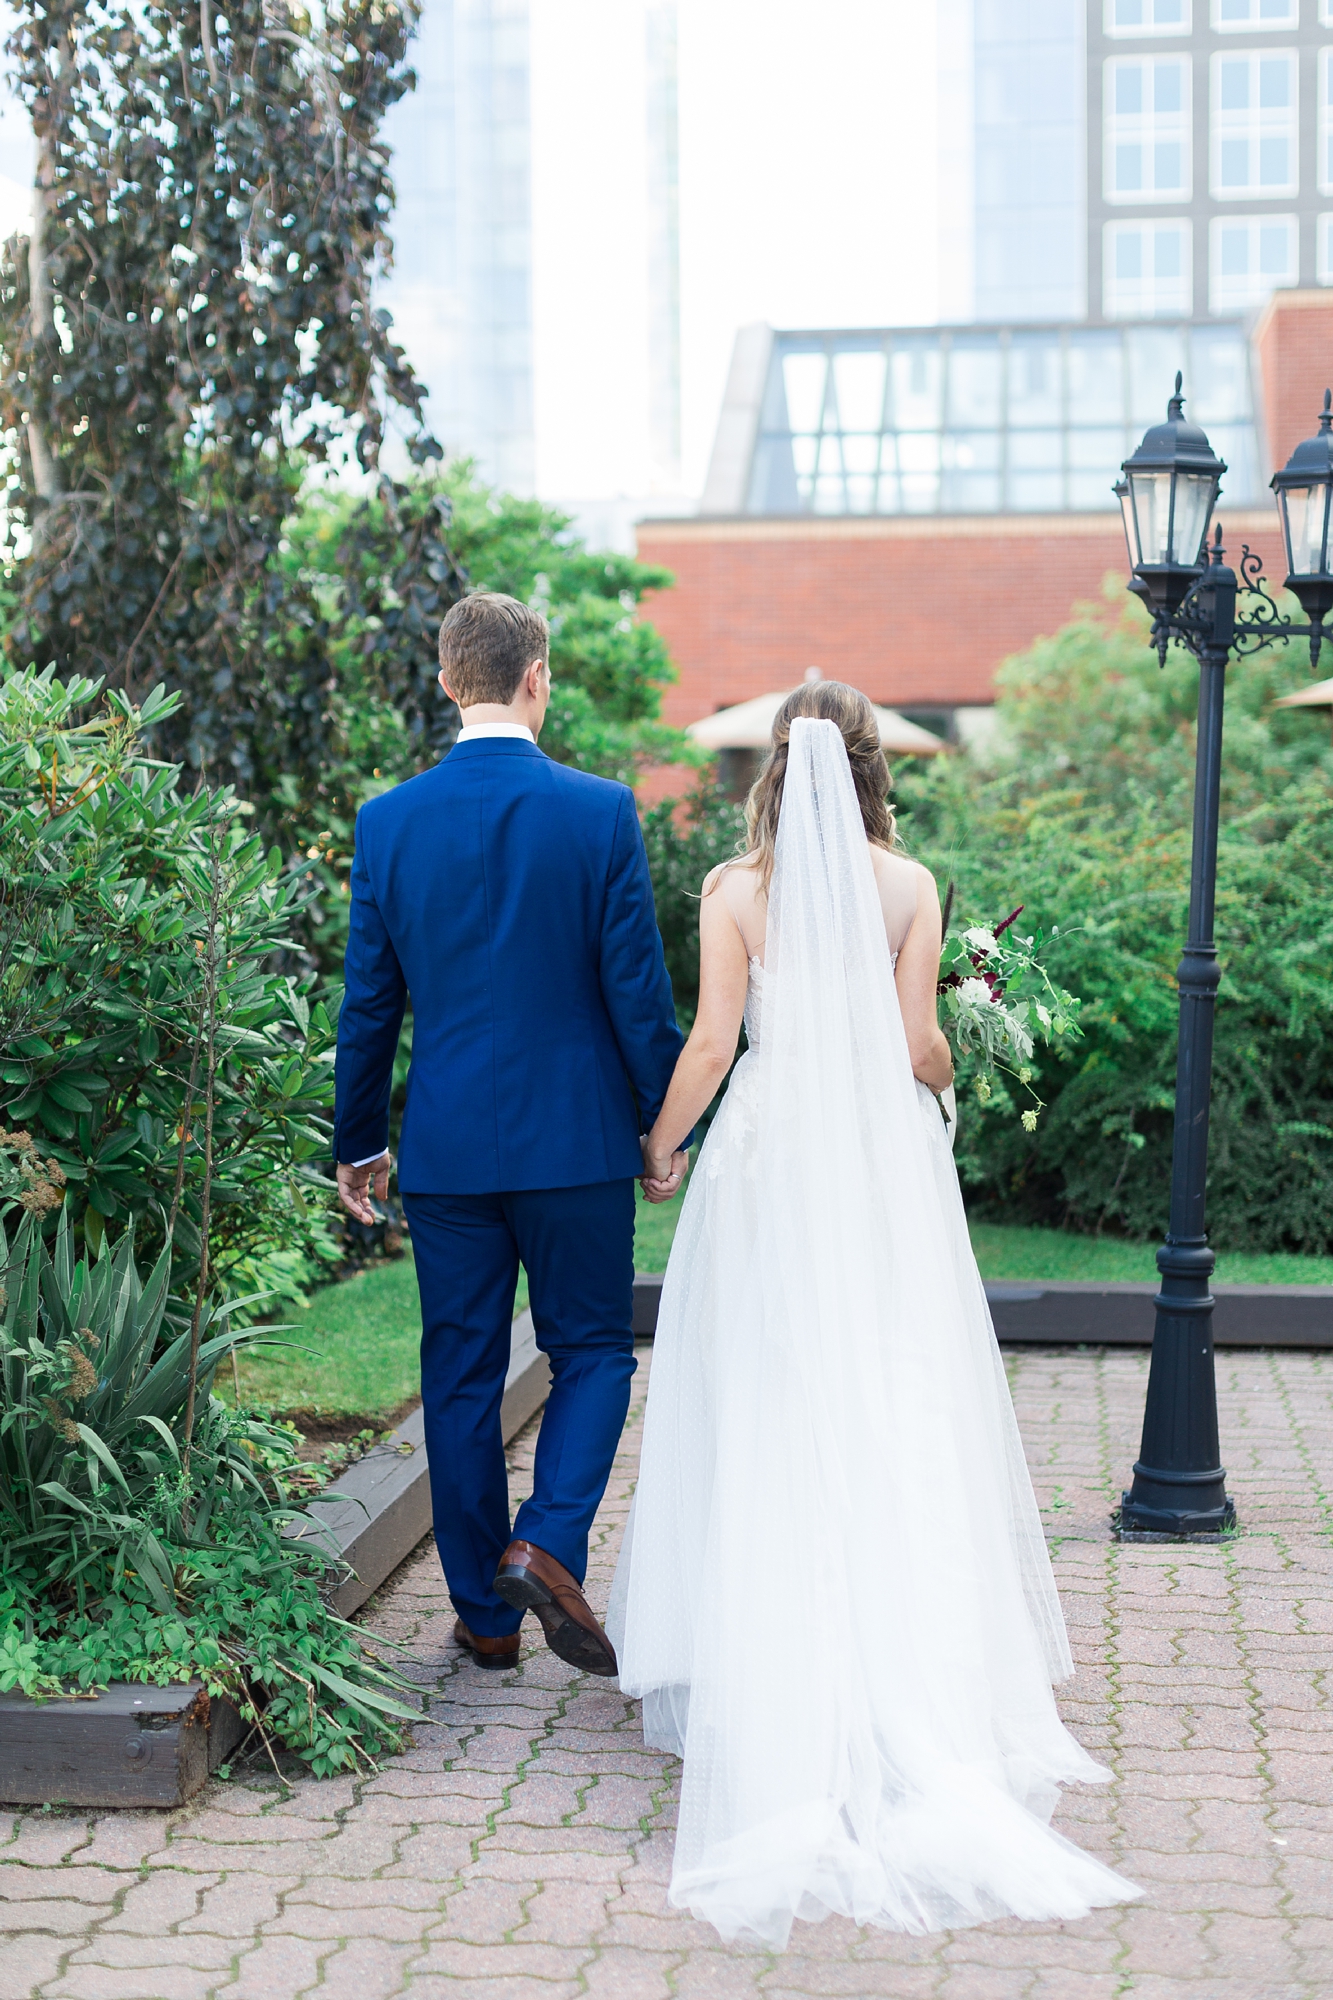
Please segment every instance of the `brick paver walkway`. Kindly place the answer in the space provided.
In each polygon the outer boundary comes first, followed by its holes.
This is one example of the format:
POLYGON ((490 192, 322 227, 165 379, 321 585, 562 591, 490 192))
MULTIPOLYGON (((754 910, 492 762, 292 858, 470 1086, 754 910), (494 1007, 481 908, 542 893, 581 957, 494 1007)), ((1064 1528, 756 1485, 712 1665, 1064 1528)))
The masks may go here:
MULTIPOLYGON (((732 1948, 665 1903, 675 1796, 674 1760, 644 1751, 634 1709, 608 1684, 575 1676, 532 1641, 516 1674, 489 1675, 459 1660, 433 1552, 423 1548, 370 1610, 378 1627, 412 1641, 428 1714, 409 1753, 366 1780, 301 1781, 284 1795, 271 1774, 214 1786, 175 1815, 10 1813, 0 1817, 0 1997, 84 2000, 288 2000, 315 1992, 329 2000, 649 2000, 864 1995, 896 2000, 1326 2000, 1333 1981, 1333 1363, 1309 1355, 1224 1357, 1220 1365, 1224 1442, 1244 1533, 1227 1547, 1116 1546, 1107 1539, 1107 1512, 1134 1456, 1147 1362, 1139 1354, 1038 1353, 1011 1362, 1017 1401, 1080 1668, 1061 1699, 1070 1726, 1117 1773, 1114 1788, 1067 1794, 1058 1824, 1146 1886, 1144 1901, 1069 1925, 1002 1924, 926 1939, 798 1923, 786 1955, 732 1948)), ((589 1594, 603 1604, 634 1473, 645 1368, 600 1528, 589 1594)), ((791 1580, 791 1644, 804 1645, 798 1579, 791 1580)), ((518 1491, 530 1460, 530 1437, 512 1454, 518 1491)))

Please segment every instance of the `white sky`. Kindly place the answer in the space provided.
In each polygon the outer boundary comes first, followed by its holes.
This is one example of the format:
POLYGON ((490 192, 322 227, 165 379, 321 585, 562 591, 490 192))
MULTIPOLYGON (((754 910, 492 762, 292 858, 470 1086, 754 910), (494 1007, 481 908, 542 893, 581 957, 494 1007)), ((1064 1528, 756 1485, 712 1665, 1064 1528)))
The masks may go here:
MULTIPOLYGON (((926 0, 678 0, 683 492, 693 498, 701 489, 736 328, 757 319, 788 327, 931 322, 937 317, 935 170, 935 3, 926 0)), ((538 489, 556 499, 669 497, 651 457, 648 416, 643 0, 531 0, 534 340, 538 489)), ((25 117, 0 85, 0 237, 23 225, 28 211, 32 144, 25 117)), ((11 8, 0 0, 0 39, 9 32, 11 8)))
MULTIPOLYGON (((735 330, 754 319, 785 326, 930 323, 937 313, 935 177, 935 0, 716 0, 679 0, 683 486, 693 496, 702 485, 735 330)), ((652 482, 646 435, 646 332, 643 272, 643 25, 639 0, 532 0, 533 145, 537 472, 539 490, 552 495, 650 494, 652 482)))
MULTIPOLYGON (((26 112, 11 94, 6 84, 0 79, 0 241, 17 231, 26 231, 30 220, 33 159, 33 140, 26 112)), ((0 0, 0 51, 13 30, 15 19, 11 6, 0 0)))
POLYGON ((935 317, 934 92, 934 7, 924 0, 681 0, 682 362, 686 488, 695 493, 701 486, 735 328, 761 318, 777 326, 847 326, 931 321, 935 317))

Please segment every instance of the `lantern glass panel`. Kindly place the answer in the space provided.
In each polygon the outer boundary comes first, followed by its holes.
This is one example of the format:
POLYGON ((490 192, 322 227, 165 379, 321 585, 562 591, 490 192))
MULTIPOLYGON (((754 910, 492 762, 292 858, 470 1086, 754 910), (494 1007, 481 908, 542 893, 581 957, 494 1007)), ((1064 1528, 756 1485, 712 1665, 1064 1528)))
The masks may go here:
POLYGON ((1129 476, 1139 551, 1139 561, 1147 566, 1171 563, 1171 498, 1173 475, 1168 471, 1144 472, 1130 471, 1129 476))
POLYGON ((1176 505, 1174 528, 1174 561, 1185 565, 1194 566, 1203 560, 1203 547, 1217 483, 1211 475, 1181 471, 1177 478, 1176 505))
POLYGON ((1281 493, 1284 528, 1290 573, 1294 575, 1317 575, 1325 573, 1327 566, 1326 550, 1328 487, 1321 483, 1306 487, 1285 488, 1281 493))

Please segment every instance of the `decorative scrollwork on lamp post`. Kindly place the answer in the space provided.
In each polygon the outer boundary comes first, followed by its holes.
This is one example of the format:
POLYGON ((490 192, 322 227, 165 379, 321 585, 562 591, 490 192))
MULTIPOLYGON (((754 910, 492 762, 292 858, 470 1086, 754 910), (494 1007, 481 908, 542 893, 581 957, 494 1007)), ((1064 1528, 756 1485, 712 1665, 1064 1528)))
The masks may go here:
POLYGON ((1305 636, 1315 666, 1333 602, 1333 574, 1329 568, 1330 516, 1333 511, 1333 397, 1326 390, 1318 434, 1299 445, 1284 469, 1273 477, 1288 564, 1286 587, 1299 599, 1309 623, 1286 619, 1265 587, 1261 559, 1244 547, 1239 576, 1225 564, 1220 523, 1209 547, 1208 533, 1225 465, 1212 451, 1204 432, 1183 418, 1182 378, 1178 373, 1164 424, 1150 428, 1117 483, 1131 568, 1130 590, 1143 598, 1152 615, 1151 639, 1163 665, 1173 642, 1199 661, 1200 677, 1188 936, 1177 974, 1180 1011, 1169 1227, 1157 1257, 1160 1282, 1140 1453, 1117 1520, 1120 1539, 1215 1540, 1236 1525, 1220 1456, 1212 1333, 1214 1255, 1206 1240, 1205 1205, 1214 1012, 1220 974, 1213 937, 1225 673, 1228 657, 1305 636), (1248 615, 1237 616, 1238 595, 1248 615))

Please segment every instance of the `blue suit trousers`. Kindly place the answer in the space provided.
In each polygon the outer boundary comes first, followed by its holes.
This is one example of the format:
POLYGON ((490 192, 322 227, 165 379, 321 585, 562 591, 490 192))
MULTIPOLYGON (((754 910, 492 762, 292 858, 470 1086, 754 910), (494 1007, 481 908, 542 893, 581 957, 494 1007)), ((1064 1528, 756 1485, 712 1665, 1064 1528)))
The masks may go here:
POLYGON ((453 1606, 476 1636, 500 1636, 516 1631, 522 1616, 495 1595, 491 1583, 510 1538, 526 1539, 556 1558, 581 1582, 586 1572, 589 1531, 606 1484, 627 1411, 635 1360, 632 1335, 634 1182, 618 1180, 590 1185, 494 1194, 403 1194, 421 1294, 423 1411, 437 1545, 453 1606), (511 1529, 500 1409, 511 1344, 512 1309, 520 1261, 526 1271, 537 1345, 550 1361, 552 1382, 537 1441, 531 1496, 523 1502, 511 1529))

